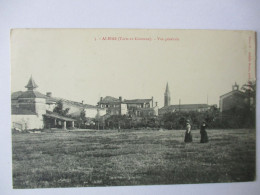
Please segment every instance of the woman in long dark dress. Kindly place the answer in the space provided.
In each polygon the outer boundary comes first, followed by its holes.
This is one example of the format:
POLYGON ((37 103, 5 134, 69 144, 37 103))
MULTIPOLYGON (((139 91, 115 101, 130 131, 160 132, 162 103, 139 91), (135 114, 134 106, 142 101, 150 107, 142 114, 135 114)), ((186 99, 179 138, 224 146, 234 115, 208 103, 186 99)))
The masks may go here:
POLYGON ((200 143, 207 143, 208 141, 208 136, 206 130, 206 128, 207 126, 205 122, 203 122, 200 129, 201 138, 200 143))
POLYGON ((192 142, 191 127, 190 123, 189 122, 188 120, 186 124, 186 129, 184 142, 189 143, 187 142, 192 142))

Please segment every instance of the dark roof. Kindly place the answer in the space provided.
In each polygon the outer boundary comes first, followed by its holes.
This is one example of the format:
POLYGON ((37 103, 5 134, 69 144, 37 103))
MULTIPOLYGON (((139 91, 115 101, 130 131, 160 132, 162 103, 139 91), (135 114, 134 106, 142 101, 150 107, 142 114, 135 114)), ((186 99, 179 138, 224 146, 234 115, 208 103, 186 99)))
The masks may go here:
POLYGON ((87 108, 97 108, 97 106, 87 104, 83 104, 80 102, 73 101, 65 99, 60 98, 56 98, 58 102, 59 101, 63 101, 62 102, 67 104, 70 105, 75 106, 80 108, 84 108, 82 109, 87 108))
POLYGON ((11 95, 11 99, 14 100, 18 99, 18 97, 24 92, 20 91, 16 91, 18 92, 13 92, 11 95))
POLYGON ((45 98, 46 100, 46 96, 37 91, 31 90, 29 90, 24 92, 17 98, 45 98))
MULTIPOLYGON (((136 99, 126 100, 126 99, 122 101, 122 103, 129 104, 144 103, 146 103, 152 101, 152 99, 136 99)), ((106 96, 106 97, 102 99, 99 103, 120 103, 121 101, 117 98, 110 96, 106 96)))
POLYGON ((177 109, 175 110, 182 109, 196 109, 205 108, 209 108, 210 106, 206 104, 183 104, 179 105, 175 105, 165 106, 160 109, 161 111, 161 109, 164 110, 172 110, 177 109))
POLYGON ((25 88, 32 89, 39 87, 38 86, 35 82, 33 78, 32 79, 32 75, 29 80, 27 86, 26 84, 25 88))
POLYGON ((130 100, 124 100, 124 103, 129 104, 143 103, 146 103, 152 101, 152 99, 134 99, 130 100))
POLYGON ((115 98, 111 96, 106 96, 106 97, 102 99, 99 103, 120 103, 120 100, 117 98, 115 98))
POLYGON ((14 106, 12 106, 11 109, 11 114, 14 115, 36 115, 36 113, 32 111, 22 108, 14 106))
POLYGON ((69 100, 61 98, 54 97, 50 97, 43 94, 37 91, 33 90, 29 90, 24 92, 22 91, 13 92, 11 95, 11 99, 14 100, 18 99, 19 98, 45 98, 47 104, 55 103, 59 101, 63 101, 62 102, 67 104, 70 105, 82 108, 96 108, 98 107, 93 105, 87 104, 83 104, 79 102, 69 100))
POLYGON ((236 93, 243 96, 245 96, 247 95, 243 92, 239 90, 233 90, 220 96, 220 98, 227 95, 232 95, 236 93))
POLYGON ((56 113, 48 111, 45 112, 47 113, 42 115, 52 118, 54 118, 66 121, 75 121, 77 120, 68 117, 62 116, 56 113))

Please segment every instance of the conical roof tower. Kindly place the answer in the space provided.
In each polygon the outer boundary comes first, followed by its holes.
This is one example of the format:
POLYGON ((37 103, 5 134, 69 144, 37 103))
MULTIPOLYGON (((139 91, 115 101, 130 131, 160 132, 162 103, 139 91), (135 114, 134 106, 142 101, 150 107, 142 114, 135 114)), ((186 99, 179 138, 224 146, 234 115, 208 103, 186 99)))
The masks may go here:
POLYGON ((27 85, 24 87, 28 89, 28 90, 32 90, 32 92, 35 88, 39 87, 38 86, 35 82, 32 76, 31 76, 29 80, 27 85))

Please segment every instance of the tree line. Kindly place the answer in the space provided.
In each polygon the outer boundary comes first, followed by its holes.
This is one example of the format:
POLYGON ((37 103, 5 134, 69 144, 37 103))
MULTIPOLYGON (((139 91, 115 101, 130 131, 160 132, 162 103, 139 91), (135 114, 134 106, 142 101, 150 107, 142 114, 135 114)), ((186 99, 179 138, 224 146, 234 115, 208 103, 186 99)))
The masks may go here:
MULTIPOLYGON (((111 115, 100 116, 99 114, 94 118, 90 118, 86 116, 84 111, 82 110, 79 116, 73 118, 77 119, 76 120, 75 127, 79 128, 98 129, 136 129, 151 128, 156 129, 160 128, 173 130, 184 129, 187 120, 190 121, 193 129, 198 129, 204 120, 207 124, 208 128, 212 128, 216 129, 221 128, 255 128, 256 106, 256 82, 249 82, 241 88, 245 93, 247 97, 245 103, 244 107, 239 107, 235 106, 227 111, 220 113, 219 109, 215 106, 211 106, 210 110, 203 112, 194 111, 184 112, 173 112, 167 113, 161 116, 144 116, 140 117, 125 115, 111 115)), ((61 101, 59 101, 53 112, 66 116, 70 117, 68 108, 64 109, 61 101)))
POLYGON ((139 117, 124 115, 113 115, 97 116, 91 119, 85 116, 83 111, 80 116, 76 118, 77 120, 75 125, 77 128, 96 129, 100 130, 105 129, 161 129, 175 130, 184 129, 186 125, 186 121, 189 120, 191 123, 193 129, 199 129, 203 121, 205 121, 209 129, 232 128, 255 128, 255 111, 246 108, 242 109, 234 108, 226 112, 221 113, 217 107, 213 106, 212 105, 211 109, 205 112, 189 111, 191 112, 177 112, 167 113, 161 116, 147 116, 139 117))

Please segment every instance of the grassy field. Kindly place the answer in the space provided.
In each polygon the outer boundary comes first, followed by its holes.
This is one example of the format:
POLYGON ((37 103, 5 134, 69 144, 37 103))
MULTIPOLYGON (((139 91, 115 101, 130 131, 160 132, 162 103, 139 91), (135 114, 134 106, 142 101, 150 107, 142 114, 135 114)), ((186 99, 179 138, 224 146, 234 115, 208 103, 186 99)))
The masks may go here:
POLYGON ((186 144, 183 142, 184 136, 184 131, 156 131, 150 130, 128 131, 118 132, 114 130, 98 131, 60 131, 36 134, 12 134, 13 154, 13 188, 39 188, 62 187, 97 186, 138 185, 169 184, 200 183, 225 182, 234 182, 251 181, 255 179, 255 144, 255 130, 241 129, 239 130, 208 130, 209 139, 209 143, 203 144, 199 143, 200 139, 200 135, 198 130, 193 130, 193 143, 186 144))

